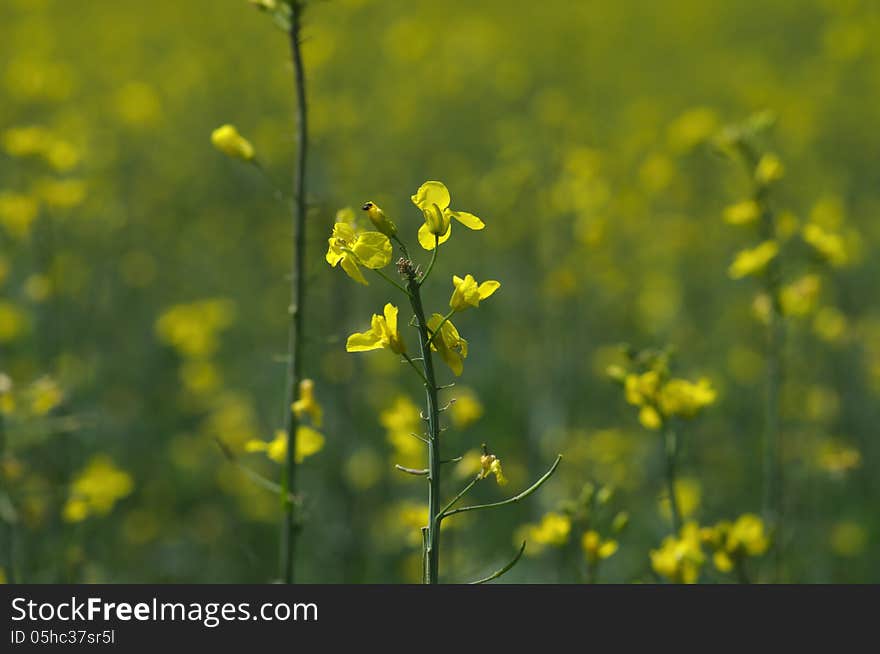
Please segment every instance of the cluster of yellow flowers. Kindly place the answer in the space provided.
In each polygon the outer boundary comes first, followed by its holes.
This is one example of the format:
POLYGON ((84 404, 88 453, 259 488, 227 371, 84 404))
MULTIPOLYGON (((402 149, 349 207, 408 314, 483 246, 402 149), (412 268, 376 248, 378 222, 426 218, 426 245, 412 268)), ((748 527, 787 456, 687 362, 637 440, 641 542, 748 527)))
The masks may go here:
POLYGON ((722 521, 710 526, 701 528, 698 523, 691 521, 684 524, 678 534, 666 537, 658 548, 650 552, 651 566, 656 573, 670 582, 690 584, 697 582, 706 559, 703 547, 708 547, 712 552, 712 560, 716 569, 721 573, 737 572, 741 581, 747 580, 743 565, 746 558, 762 556, 771 545, 760 516, 748 513, 740 516, 733 522, 722 521))
POLYGON ((116 466, 112 460, 105 455, 97 455, 91 459, 84 469, 78 473, 71 484, 68 498, 62 510, 62 515, 65 521, 74 523, 83 521, 91 516, 102 516, 108 514, 117 502, 130 494, 135 486, 130 475, 116 466))
MULTIPOLYGON (((393 254, 391 239, 398 240, 397 226, 375 202, 367 202, 362 207, 377 231, 362 231, 354 224, 345 221, 351 212, 340 212, 328 242, 326 261, 333 267, 339 266, 354 280, 365 285, 369 284, 360 267, 378 271, 390 264, 393 254)), ((464 360, 468 354, 468 344, 450 319, 452 315, 476 307, 500 288, 500 282, 491 280, 480 283, 468 273, 464 278, 453 276, 453 289, 449 303, 450 311, 446 316, 435 312, 427 318, 427 326, 432 335, 431 346, 457 376, 462 374, 464 360)), ((434 250, 436 246, 447 241, 451 233, 452 218, 473 230, 483 229, 485 225, 479 218, 467 212, 450 210, 450 192, 441 182, 429 181, 423 184, 411 198, 413 203, 422 210, 424 221, 419 230, 419 243, 427 250, 434 250)), ((398 327, 398 307, 387 302, 381 315, 373 314, 369 331, 352 334, 347 340, 346 348, 350 353, 386 348, 397 354, 407 355, 407 347, 398 327)))
POLYGON ((634 360, 635 369, 630 370, 618 365, 611 366, 608 371, 609 375, 623 385, 625 398, 628 403, 639 408, 638 418, 643 427, 650 430, 660 430, 671 417, 693 418, 704 408, 715 403, 718 396, 709 379, 701 378, 694 382, 686 379, 669 377, 667 355, 647 357, 647 365, 641 364, 634 360))
MULTIPOLYGON (((293 413, 301 420, 308 417, 312 425, 298 424, 296 431, 296 445, 294 455, 294 459, 297 464, 301 463, 304 459, 322 450, 325 443, 325 437, 315 427, 321 427, 323 420, 323 407, 316 401, 313 379, 304 379, 300 382, 298 398, 291 406, 293 413)), ((280 429, 275 431, 274 438, 270 441, 265 441, 261 439, 251 439, 244 443, 245 452, 264 452, 269 459, 280 464, 286 461, 288 442, 287 433, 280 429)))

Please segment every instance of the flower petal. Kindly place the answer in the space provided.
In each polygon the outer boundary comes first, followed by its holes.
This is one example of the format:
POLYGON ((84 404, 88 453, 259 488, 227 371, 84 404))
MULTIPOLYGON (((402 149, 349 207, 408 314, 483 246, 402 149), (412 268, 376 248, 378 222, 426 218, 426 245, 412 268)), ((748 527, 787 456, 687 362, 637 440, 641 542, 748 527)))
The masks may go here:
POLYGON ((448 210, 446 212, 466 227, 472 230, 481 230, 485 228, 485 225, 481 219, 471 213, 460 211, 452 211, 448 210))
POLYGON ((369 351, 382 348, 383 346, 380 335, 371 330, 366 332, 351 334, 348 338, 346 344, 346 351, 350 352, 369 351))
POLYGON ((399 309, 390 303, 387 303, 383 310, 387 327, 390 334, 397 334, 398 317, 399 309))
MULTIPOLYGON (((418 232, 418 239, 421 246, 425 249, 430 251, 434 249, 435 241, 435 235, 430 232, 427 223, 423 223, 418 232)), ((448 240, 451 235, 451 223, 449 228, 444 235, 439 238, 439 243, 441 244, 448 240)))
POLYGON ((323 448, 325 440, 323 435, 313 428, 306 426, 299 426, 296 433, 295 458, 296 463, 301 463, 305 458, 318 452, 323 448))
POLYGON ((445 185, 441 182, 435 181, 427 181, 419 187, 415 195, 411 196, 413 203, 425 212, 432 204, 437 204, 442 211, 449 206, 451 200, 449 192, 445 185))
POLYGON ((364 278, 363 274, 352 256, 346 253, 344 257, 341 258, 341 267, 352 279, 364 285, 368 285, 368 281, 364 278))
POLYGON ((494 280, 489 280, 484 282, 479 285, 478 290, 480 300, 484 300, 494 294, 501 286, 499 282, 494 280))
POLYGON ((393 255, 392 246, 387 236, 378 232, 364 232, 358 236, 352 248, 352 250, 357 256, 361 264, 368 268, 373 269, 381 268, 389 264, 393 255))

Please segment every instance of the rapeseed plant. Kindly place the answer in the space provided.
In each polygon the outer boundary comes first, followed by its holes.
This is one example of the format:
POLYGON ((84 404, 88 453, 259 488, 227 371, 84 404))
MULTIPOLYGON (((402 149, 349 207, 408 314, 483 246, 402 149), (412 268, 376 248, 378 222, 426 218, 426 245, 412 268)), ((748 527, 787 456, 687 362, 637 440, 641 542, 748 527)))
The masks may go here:
MULTIPOLYGON (((443 182, 427 181, 410 199, 422 212, 424 220, 417 233, 420 245, 433 254, 425 270, 413 261, 396 225, 375 202, 366 202, 362 207, 376 231, 363 231, 348 222, 346 213, 341 212, 328 241, 326 260, 334 268, 337 264, 356 282, 367 285, 360 267, 370 269, 401 294, 414 314, 408 323, 416 328, 418 336, 418 354, 411 355, 401 328, 400 308, 388 301, 380 314, 373 314, 369 330, 351 334, 345 343, 348 353, 386 349, 401 357, 415 372, 425 388, 425 410, 419 413, 419 422, 426 422, 426 430, 414 428, 415 416, 412 405, 405 399, 398 399, 393 409, 382 413, 382 421, 394 443, 405 434, 422 442, 427 450, 428 467, 420 469, 397 465, 397 469, 407 474, 426 477, 428 488, 427 510, 422 528, 423 558, 423 581, 435 585, 440 577, 440 533, 445 519, 464 512, 495 508, 520 501, 538 489, 557 469, 561 456, 540 479, 521 493, 502 501, 460 507, 456 506, 478 482, 493 476, 499 487, 507 483, 500 458, 483 444, 478 467, 462 490, 441 508, 441 466, 452 461, 463 464, 463 457, 445 460, 441 456, 441 433, 440 415, 452 406, 439 406, 438 394, 443 387, 438 382, 433 358, 436 352, 456 376, 462 375, 469 346, 451 320, 453 316, 480 305, 502 286, 493 279, 479 284, 472 275, 454 276, 448 313, 426 313, 422 298, 422 288, 433 272, 441 245, 449 240, 453 218, 473 230, 484 229, 483 221, 470 213, 450 210, 450 194, 443 182), (396 265, 400 282, 381 270, 391 263, 394 239, 401 253, 396 265)), ((526 547, 524 542, 512 561, 479 583, 499 577, 516 564, 526 547)))

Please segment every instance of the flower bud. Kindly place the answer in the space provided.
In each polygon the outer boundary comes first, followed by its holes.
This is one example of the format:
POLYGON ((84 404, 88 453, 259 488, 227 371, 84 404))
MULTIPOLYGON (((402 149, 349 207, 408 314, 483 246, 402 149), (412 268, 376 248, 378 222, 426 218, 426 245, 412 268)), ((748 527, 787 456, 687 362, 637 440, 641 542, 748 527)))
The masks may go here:
POLYGON ((230 157, 240 159, 244 161, 252 161, 255 157, 255 151, 253 146, 248 140, 241 136, 233 125, 227 124, 213 130, 211 137, 211 141, 215 148, 230 157))
POLYGON ((377 230, 390 238, 395 236, 397 232, 397 228, 394 222, 390 220, 379 206, 369 200, 361 207, 367 214, 370 220, 377 230))

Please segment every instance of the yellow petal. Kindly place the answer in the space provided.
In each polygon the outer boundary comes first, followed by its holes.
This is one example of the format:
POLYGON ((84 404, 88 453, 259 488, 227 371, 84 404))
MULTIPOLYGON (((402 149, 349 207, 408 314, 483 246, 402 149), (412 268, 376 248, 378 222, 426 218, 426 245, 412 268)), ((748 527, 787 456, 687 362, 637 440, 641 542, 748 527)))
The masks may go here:
POLYGON ((485 225, 481 219, 471 213, 460 211, 448 211, 448 214, 466 227, 472 230, 481 230, 485 228, 485 225))
MULTIPOLYGON (((431 233, 427 223, 423 223, 418 231, 418 239, 421 246, 428 251, 433 250, 435 245, 435 235, 431 233)), ((444 235, 440 236, 439 243, 441 244, 448 240, 451 234, 451 223, 449 228, 444 235)))
POLYGON ((301 463, 305 458, 318 452, 323 448, 325 441, 324 436, 316 430, 307 426, 301 426, 297 428, 296 437, 295 459, 296 463, 301 463))
POLYGON ((383 346, 380 335, 377 334, 372 330, 365 332, 352 334, 348 337, 346 345, 346 351, 350 352, 369 351, 382 348, 383 346))
POLYGON ((411 196, 413 203, 425 212, 432 204, 436 204, 441 210, 446 209, 450 203, 450 195, 448 190, 443 183, 436 181, 427 181, 419 187, 415 195, 411 196))
POLYGON ((387 236, 378 232, 364 232, 358 236, 351 249, 357 256, 361 264, 368 268, 373 269, 381 268, 389 264, 391 260, 393 252, 391 243, 387 236))
POLYGON ((479 295, 480 300, 486 299, 496 292, 501 286, 499 282, 494 280, 486 281, 479 285, 478 289, 479 295))
POLYGON ((611 557, 616 552, 618 548, 618 544, 616 540, 609 540, 602 543, 598 549, 598 554, 599 558, 604 559, 611 557))
POLYGON ((383 310, 388 331, 392 334, 397 334, 398 317, 399 309, 390 303, 387 303, 383 310))
POLYGON ((336 239, 332 237, 328 239, 328 250, 325 256, 327 263, 334 267, 338 264, 345 254, 345 252, 340 248, 336 239))
POLYGON ((346 255, 341 258, 341 267, 348 275, 350 277, 356 281, 364 285, 368 285, 368 281, 366 280, 352 256, 346 253, 346 255))

